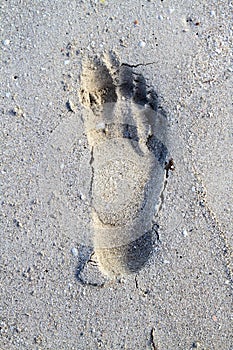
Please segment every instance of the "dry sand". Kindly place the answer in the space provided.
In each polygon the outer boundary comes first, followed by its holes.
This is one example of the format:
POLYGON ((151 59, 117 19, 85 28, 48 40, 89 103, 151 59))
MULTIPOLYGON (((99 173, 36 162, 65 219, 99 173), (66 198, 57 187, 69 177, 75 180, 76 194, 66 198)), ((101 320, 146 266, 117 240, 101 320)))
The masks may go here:
MULTIPOLYGON (((173 350, 206 349, 233 350, 232 321, 232 215, 232 106, 232 68, 230 64, 232 43, 231 18, 232 5, 226 1, 117 1, 59 1, 1 1, 1 119, 2 123, 1 144, 2 205, 1 246, 1 332, 0 349, 74 349, 81 350, 104 349, 173 350), (95 134, 90 134, 88 122, 92 123, 91 109, 84 95, 94 94, 94 102, 101 105, 103 97, 94 93, 96 75, 85 69, 86 62, 98 62, 104 56, 112 57, 112 52, 136 77, 143 76, 148 89, 153 88, 158 95, 156 109, 166 116, 166 160, 173 158, 175 170, 169 171, 167 180, 158 171, 159 184, 158 193, 151 188, 154 206, 162 201, 156 218, 142 216, 137 225, 151 229, 150 241, 128 225, 124 242, 118 238, 114 247, 114 239, 106 225, 122 222, 128 217, 134 217, 136 209, 123 200, 119 192, 125 215, 117 211, 117 216, 107 215, 98 200, 104 192, 106 178, 102 170, 105 158, 109 171, 121 175, 119 160, 125 157, 124 148, 130 156, 133 152, 125 146, 125 141, 108 141, 106 149, 95 145, 95 134), (94 201, 90 197, 90 184, 93 180, 93 166, 101 175, 101 181, 94 177, 94 201), (104 215, 99 223, 93 213, 93 207, 104 215), (114 164, 107 163, 110 157, 116 159, 114 164)), ((132 173, 132 182, 139 183, 155 173, 148 170, 150 153, 141 162, 136 161, 136 172, 125 164, 123 175, 132 173)), ((147 134, 139 136, 139 145, 143 148, 147 143, 151 123, 144 123, 147 134)), ((117 108, 111 88, 111 101, 120 119, 125 106, 117 108)), ((120 124, 125 125, 130 136, 134 135, 134 128, 128 127, 133 121, 124 121, 120 124)), ((108 122, 114 135, 125 130, 108 122)), ((134 204, 141 200, 140 193, 132 189, 134 204)), ((129 199, 126 182, 122 181, 122 190, 129 199)), ((133 111, 139 116, 138 108, 133 105, 133 111)), ((105 80, 110 82, 112 75, 105 80)))

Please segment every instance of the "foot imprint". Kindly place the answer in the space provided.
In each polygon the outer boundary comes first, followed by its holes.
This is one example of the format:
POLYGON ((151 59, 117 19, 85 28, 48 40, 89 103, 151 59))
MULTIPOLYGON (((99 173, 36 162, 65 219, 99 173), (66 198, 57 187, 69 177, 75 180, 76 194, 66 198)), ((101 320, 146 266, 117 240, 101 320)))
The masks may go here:
POLYGON ((159 209, 165 181, 165 173, 164 166, 167 153, 166 142, 166 115, 158 105, 157 93, 152 89, 147 87, 144 77, 133 72, 130 66, 119 63, 115 57, 107 56, 100 60, 84 61, 81 79, 80 99, 84 109, 84 124, 91 153, 91 162, 92 176, 90 190, 94 239, 94 250, 101 271, 110 277, 137 272, 148 261, 153 249, 153 232, 155 225, 154 219, 159 209))

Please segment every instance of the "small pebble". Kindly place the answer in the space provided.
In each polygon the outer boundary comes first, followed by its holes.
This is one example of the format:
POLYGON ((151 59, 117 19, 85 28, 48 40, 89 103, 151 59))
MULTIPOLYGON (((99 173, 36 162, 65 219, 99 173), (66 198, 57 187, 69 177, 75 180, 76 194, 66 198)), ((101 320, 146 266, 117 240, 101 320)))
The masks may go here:
POLYGON ((184 237, 187 237, 188 235, 188 233, 186 229, 183 229, 182 233, 184 237))
POLYGON ((218 320, 216 315, 213 315, 212 318, 214 322, 218 322, 216 321, 218 320))
POLYGON ((67 109, 68 107, 69 111, 74 112, 76 112, 76 107, 72 101, 72 100, 69 99, 67 102, 67 109))
POLYGON ((78 249, 74 247, 71 249, 72 256, 73 255, 75 257, 79 256, 78 255, 78 249))
POLYGON ((165 264, 170 264, 170 261, 165 259, 163 262, 165 264))
POLYGON ((8 39, 6 39, 2 41, 2 44, 5 46, 9 46, 10 44, 10 40, 8 39))
POLYGON ((140 41, 138 45, 140 46, 138 47, 144 48, 146 46, 146 42, 144 41, 140 41))
POLYGON ((15 219, 14 221, 17 227, 22 228, 23 226, 21 222, 19 220, 15 219))
POLYGON ((125 42, 125 38, 124 37, 119 40, 121 46, 123 47, 127 47, 127 43, 125 42))
POLYGON ((70 62, 70 60, 65 60, 64 63, 66 65, 68 65, 70 62))
POLYGON ((25 117, 25 114, 21 108, 22 107, 17 106, 15 107, 14 107, 12 111, 15 116, 20 117, 25 117))
POLYGON ((81 200, 85 200, 86 198, 87 197, 83 194, 80 194, 80 198, 81 200))
POLYGON ((43 336, 39 335, 35 337, 34 336, 34 340, 36 344, 41 344, 42 342, 42 337, 43 336))
POLYGON ((195 192, 196 190, 195 186, 192 186, 192 192, 195 192))

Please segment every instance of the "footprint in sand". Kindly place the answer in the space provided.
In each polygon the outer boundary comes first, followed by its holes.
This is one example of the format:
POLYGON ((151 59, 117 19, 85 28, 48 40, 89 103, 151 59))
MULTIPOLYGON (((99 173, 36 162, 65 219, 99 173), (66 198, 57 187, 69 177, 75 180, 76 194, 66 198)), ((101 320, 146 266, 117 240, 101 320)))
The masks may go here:
POLYGON ((101 60, 89 61, 84 62, 81 80, 80 99, 84 109, 84 123, 91 154, 91 163, 92 176, 90 190, 94 239, 94 250, 99 269, 105 274, 111 277, 138 271, 148 260, 153 248, 153 233, 154 219, 159 209, 165 181, 165 173, 164 166, 167 153, 166 142, 166 118, 162 109, 158 108, 157 95, 153 89, 148 89, 144 77, 140 74, 134 73, 129 65, 120 64, 115 57, 108 56, 101 60))

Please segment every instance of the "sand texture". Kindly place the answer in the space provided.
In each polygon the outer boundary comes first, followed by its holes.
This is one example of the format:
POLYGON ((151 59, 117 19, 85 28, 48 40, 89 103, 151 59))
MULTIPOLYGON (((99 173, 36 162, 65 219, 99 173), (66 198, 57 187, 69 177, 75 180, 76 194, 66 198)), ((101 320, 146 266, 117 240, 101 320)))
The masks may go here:
POLYGON ((226 1, 88 0, 78 1, 12 1, 1 1, 1 62, 0 69, 1 103, 1 285, 0 289, 1 323, 0 350, 7 350, 67 350, 118 349, 139 350, 233 350, 232 319, 232 248, 233 244, 232 171, 232 42, 231 19, 232 5, 226 1))

